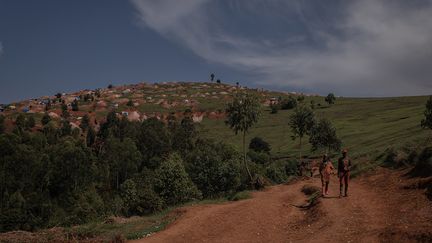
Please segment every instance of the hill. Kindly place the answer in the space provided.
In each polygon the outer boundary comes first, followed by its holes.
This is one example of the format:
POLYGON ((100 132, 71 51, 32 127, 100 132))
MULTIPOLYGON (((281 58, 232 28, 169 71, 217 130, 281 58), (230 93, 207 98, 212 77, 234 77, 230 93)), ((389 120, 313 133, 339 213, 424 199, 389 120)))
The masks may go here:
MULTIPOLYGON (((97 124, 102 123, 110 110, 126 116, 132 121, 144 120, 150 117, 166 120, 169 114, 173 114, 177 117, 182 117, 185 110, 190 109, 193 114, 193 119, 204 137, 226 142, 240 148, 241 142, 241 136, 237 136, 224 124, 225 112, 225 104, 232 99, 233 94, 240 90, 254 93, 259 97, 263 105, 260 119, 257 125, 252 128, 247 136, 247 141, 256 136, 260 137, 269 142, 272 148, 272 156, 276 158, 294 158, 298 153, 298 142, 291 139, 291 132, 288 126, 288 119, 293 110, 280 110, 275 114, 271 114, 270 104, 289 97, 304 97, 302 103, 308 106, 313 102, 315 107, 314 111, 318 117, 328 118, 334 125, 343 143, 343 147, 348 148, 353 158, 361 158, 362 163, 358 165, 360 170, 374 165, 376 158, 388 149, 401 147, 411 143, 423 142, 428 135, 420 126, 427 96, 378 98, 352 98, 338 97, 334 105, 325 104, 324 97, 316 95, 271 91, 260 89, 253 89, 225 84, 193 82, 171 82, 154 84, 144 83, 91 90, 84 90, 67 94, 60 94, 22 101, 3 106, 2 114, 7 117, 6 123, 10 131, 16 115, 23 112, 36 114, 36 129, 41 129, 40 120, 45 111, 46 104, 50 102, 50 107, 47 111, 52 118, 59 120, 61 116, 61 102, 63 101, 68 107, 72 127, 79 128, 82 117, 86 114, 97 124), (79 111, 73 111, 71 107, 74 100, 78 101, 79 111)), ((319 151, 314 153, 310 151, 310 146, 306 145, 303 149, 305 156, 314 157, 321 155, 319 151)))

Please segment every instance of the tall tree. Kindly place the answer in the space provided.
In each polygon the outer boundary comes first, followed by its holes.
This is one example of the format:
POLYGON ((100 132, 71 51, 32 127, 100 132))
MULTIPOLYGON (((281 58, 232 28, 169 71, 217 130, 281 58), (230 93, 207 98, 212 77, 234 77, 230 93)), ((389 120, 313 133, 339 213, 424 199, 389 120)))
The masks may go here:
POLYGON ((90 119, 88 115, 87 114, 83 116, 80 124, 80 128, 85 132, 89 128, 90 124, 90 119))
POLYGON ((298 106, 294 111, 294 112, 289 118, 289 125, 290 125, 293 136, 291 137, 294 139, 299 138, 299 156, 301 162, 302 156, 302 139, 305 135, 309 134, 310 131, 315 122, 314 114, 311 109, 305 106, 298 106))
POLYGON ((330 105, 334 104, 336 99, 335 95, 333 93, 329 93, 325 99, 326 102, 330 105))
POLYGON ((321 148, 325 149, 326 154, 331 150, 336 151, 340 150, 341 146, 341 140, 337 137, 336 130, 329 120, 325 119, 320 119, 312 128, 310 134, 309 141, 312 145, 312 150, 317 150, 321 148))
POLYGON ((215 77, 215 74, 213 72, 210 76, 211 81, 213 82, 215 77))
POLYGON ((258 122, 259 117, 260 113, 260 105, 259 101, 257 97, 248 93, 240 93, 235 96, 233 101, 227 104, 226 112, 227 114, 227 118, 225 122, 235 133, 237 135, 240 131, 243 136, 243 161, 248 174, 252 181, 252 176, 248 167, 246 160, 246 134, 253 125, 258 122))

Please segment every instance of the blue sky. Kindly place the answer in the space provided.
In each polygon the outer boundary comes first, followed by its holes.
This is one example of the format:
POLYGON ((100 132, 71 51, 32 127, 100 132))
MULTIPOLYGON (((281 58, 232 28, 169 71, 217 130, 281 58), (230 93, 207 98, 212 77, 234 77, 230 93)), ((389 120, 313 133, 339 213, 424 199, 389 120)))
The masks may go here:
POLYGON ((68 92, 88 88, 104 87, 110 84, 128 84, 143 81, 151 82, 166 81, 205 81, 212 72, 223 81, 233 83, 237 81, 247 86, 292 91, 300 91, 325 94, 331 92, 345 96, 387 96, 432 94, 432 0, 395 1, 375 0, 348 1, 336 0, 321 1, 305 0, 284 1, 280 0, 228 0, 224 1, 210 0, 103 0, 82 1, 50 0, 31 1, 17 0, 0 0, 0 103, 6 103, 22 99, 51 94, 62 91, 68 92))

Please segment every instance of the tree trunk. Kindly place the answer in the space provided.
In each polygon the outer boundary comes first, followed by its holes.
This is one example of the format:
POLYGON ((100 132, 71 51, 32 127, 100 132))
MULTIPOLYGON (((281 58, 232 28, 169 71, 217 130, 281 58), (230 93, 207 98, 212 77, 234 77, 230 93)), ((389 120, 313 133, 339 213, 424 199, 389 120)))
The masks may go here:
POLYGON ((250 178, 250 179, 252 183, 252 176, 249 170, 246 159, 246 151, 245 146, 246 144, 245 139, 246 133, 244 130, 243 135, 243 158, 245 167, 250 178))
POLYGON ((300 164, 302 160, 302 137, 300 137, 299 151, 300 149, 299 153, 300 155, 299 160, 300 164))

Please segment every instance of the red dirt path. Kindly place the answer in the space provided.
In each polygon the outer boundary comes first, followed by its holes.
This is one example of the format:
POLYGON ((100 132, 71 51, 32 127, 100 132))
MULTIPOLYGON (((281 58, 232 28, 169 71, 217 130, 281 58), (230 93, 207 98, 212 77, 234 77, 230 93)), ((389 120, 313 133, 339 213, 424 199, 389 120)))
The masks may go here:
POLYGON ((401 176, 407 171, 394 171, 381 168, 362 177, 351 181, 350 190, 350 196, 346 198, 337 198, 339 188, 337 178, 333 178, 330 185, 330 195, 326 198, 322 198, 317 206, 308 210, 302 210, 290 204, 299 205, 304 204, 306 197, 301 192, 301 188, 305 185, 313 185, 320 186, 320 181, 316 178, 296 182, 290 185, 282 185, 271 187, 264 191, 253 193, 252 199, 215 205, 207 205, 186 207, 182 216, 164 230, 146 238, 130 242, 271 242, 432 242, 432 202, 428 201, 422 190, 413 190, 401 189, 404 184, 411 182, 416 179, 408 179, 401 176))

